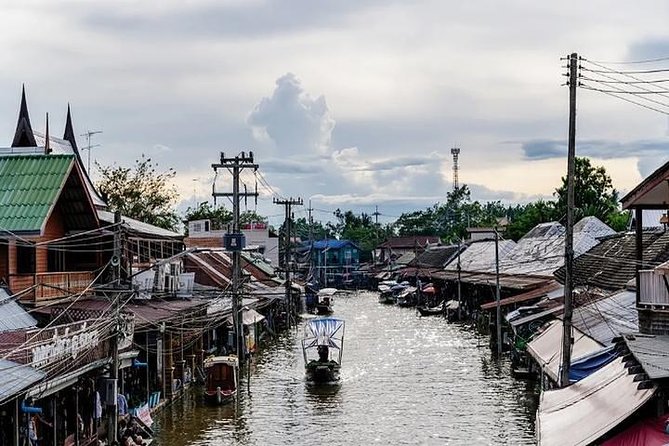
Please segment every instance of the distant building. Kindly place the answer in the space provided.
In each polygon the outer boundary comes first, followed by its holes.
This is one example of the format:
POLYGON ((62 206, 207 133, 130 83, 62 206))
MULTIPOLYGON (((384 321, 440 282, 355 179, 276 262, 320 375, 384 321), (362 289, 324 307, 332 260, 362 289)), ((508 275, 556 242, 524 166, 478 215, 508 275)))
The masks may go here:
MULTIPOLYGON (((279 238, 270 233, 269 226, 265 223, 260 222, 241 225, 241 232, 245 235, 246 241, 246 247, 245 251, 259 253, 275 267, 279 265, 279 238)), ((210 220, 206 219, 202 220, 193 220, 188 222, 188 236, 185 241, 187 247, 205 247, 218 248, 223 247, 223 235, 229 231, 225 230, 213 230, 210 220)))
POLYGON ((347 275, 358 269, 360 261, 360 249, 353 242, 346 240, 327 239, 313 242, 311 249, 311 264, 314 270, 314 276, 317 277, 322 284, 332 283, 339 277, 347 275))
POLYGON ((423 252, 430 246, 436 246, 440 244, 440 238, 437 236, 406 236, 404 237, 391 237, 376 247, 375 254, 376 263, 388 264, 407 253, 411 253, 417 255, 423 252))

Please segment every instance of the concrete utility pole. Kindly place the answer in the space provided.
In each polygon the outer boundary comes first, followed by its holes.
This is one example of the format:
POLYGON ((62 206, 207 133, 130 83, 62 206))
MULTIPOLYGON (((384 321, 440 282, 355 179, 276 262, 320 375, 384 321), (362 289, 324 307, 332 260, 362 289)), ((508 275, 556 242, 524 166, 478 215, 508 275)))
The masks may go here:
POLYGON ((274 199, 272 203, 285 206, 285 215, 284 228, 285 232, 284 253, 284 269, 286 278, 285 283, 285 290, 286 302, 288 313, 288 327, 292 326, 292 320, 297 309, 293 305, 290 274, 291 270, 291 248, 292 218, 292 205, 302 205, 304 201, 300 198, 294 199, 292 197, 287 199, 281 200, 274 199))
POLYGON ((567 171, 567 219, 565 241, 565 275, 562 353, 559 387, 567 387, 570 383, 569 377, 571 358, 571 350, 573 342, 572 333, 572 316, 573 310, 572 306, 573 290, 573 262, 574 256, 573 243, 574 210, 575 202, 574 197, 575 175, 575 146, 576 124, 576 90, 578 86, 578 58, 577 53, 572 53, 569 57, 569 125, 567 171))
MULTIPOLYGON (((112 361, 110 375, 110 380, 114 389, 113 395, 107 395, 107 413, 108 419, 107 434, 108 444, 114 444, 117 440, 118 412, 117 405, 118 385, 119 361, 120 321, 120 307, 121 291, 115 293, 115 323, 113 335, 111 339, 112 351, 112 361)), ((116 211, 114 215, 115 228, 114 226, 113 254, 111 262, 114 288, 120 289, 121 269, 121 224, 122 218, 120 212, 116 211)))
MULTIPOLYGON (((241 295, 240 291, 241 283, 241 251, 244 247, 244 239, 240 229, 240 200, 249 196, 258 197, 258 192, 249 192, 239 193, 240 172, 245 169, 258 170, 258 165, 254 163, 253 153, 242 152, 234 157, 226 157, 222 151, 220 157, 220 163, 211 164, 216 174, 219 168, 229 170, 232 174, 232 192, 216 192, 214 183, 212 194, 213 198, 226 197, 232 199, 233 211, 233 222, 232 233, 226 234, 225 245, 226 250, 232 251, 233 268, 232 287, 232 306, 236 353, 241 364, 244 356, 243 331, 243 321, 241 315, 241 295)), ((236 375, 238 389, 239 386, 239 373, 236 375)))

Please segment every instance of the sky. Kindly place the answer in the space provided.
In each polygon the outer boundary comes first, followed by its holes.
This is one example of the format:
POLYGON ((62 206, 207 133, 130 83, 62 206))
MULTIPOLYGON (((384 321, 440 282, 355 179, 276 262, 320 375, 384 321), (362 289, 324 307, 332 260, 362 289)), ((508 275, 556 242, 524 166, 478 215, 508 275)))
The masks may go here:
MULTIPOLYGON (((315 218, 326 222, 335 208, 371 213, 377 206, 384 223, 408 210, 422 209, 443 200, 452 187, 452 146, 460 147, 460 182, 469 185, 474 199, 521 203, 551 195, 565 173, 568 100, 563 57, 572 51, 594 61, 626 61, 669 56, 669 3, 664 1, 612 2, 556 2, 479 0, 475 2, 367 0, 313 0, 71 1, 29 0, 3 2, 3 25, 0 29, 0 136, 10 145, 16 123, 21 85, 25 84, 33 128, 43 132, 48 112, 51 133, 59 136, 64 127, 67 103, 71 105, 76 132, 103 131, 92 137, 92 162, 129 166, 144 153, 164 169, 175 168, 180 195, 179 210, 210 199, 214 177, 211 166, 220 156, 253 151, 260 174, 270 186, 258 185, 260 196, 257 206, 251 199, 244 206, 270 217, 272 224, 282 221, 282 207, 272 204, 272 197, 300 197, 313 205, 315 218)), ((606 167, 618 191, 627 191, 669 158, 668 116, 596 92, 578 89, 577 152, 606 167)), ((216 176, 216 190, 229 189, 229 175, 216 176)), ((255 190, 256 178, 250 171, 242 175, 248 190, 255 190)), ((306 205, 295 209, 297 217, 306 215, 306 205)), ((79 146, 87 146, 86 137, 79 137, 79 146)))

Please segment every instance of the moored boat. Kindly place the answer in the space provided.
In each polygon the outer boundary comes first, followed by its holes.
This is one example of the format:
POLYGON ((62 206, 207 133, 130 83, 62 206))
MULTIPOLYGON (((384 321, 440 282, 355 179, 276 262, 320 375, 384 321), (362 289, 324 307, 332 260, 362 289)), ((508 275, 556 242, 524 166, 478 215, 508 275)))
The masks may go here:
POLYGON ((206 377, 204 395, 205 401, 210 404, 216 404, 221 405, 233 401, 237 393, 236 383, 239 365, 237 356, 213 356, 205 359, 204 366, 206 377))
POLYGON ((417 307, 417 309, 421 316, 431 316, 442 315, 444 314, 444 310, 443 303, 439 305, 434 307, 421 306, 417 307))
POLYGON ((302 341, 306 380, 307 384, 324 385, 337 384, 340 380, 340 374, 343 346, 345 322, 341 319, 331 318, 318 318, 308 321, 304 328, 304 337, 302 341))
POLYGON ((324 288, 319 290, 317 296, 318 300, 316 306, 316 313, 320 315, 324 315, 333 314, 334 295, 339 291, 335 288, 324 288))

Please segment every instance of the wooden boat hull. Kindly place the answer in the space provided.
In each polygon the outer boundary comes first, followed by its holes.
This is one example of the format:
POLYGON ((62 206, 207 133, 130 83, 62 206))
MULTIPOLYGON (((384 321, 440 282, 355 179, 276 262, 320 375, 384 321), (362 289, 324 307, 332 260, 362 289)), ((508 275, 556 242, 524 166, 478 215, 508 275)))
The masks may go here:
POLYGON ((212 390, 205 390, 204 395, 204 399, 207 404, 214 405, 223 405, 231 403, 235 399, 237 391, 236 390, 230 391, 220 390, 222 391, 212 390))
POLYGON ((306 369, 306 383, 313 385, 333 385, 339 383, 340 379, 340 366, 336 364, 310 364, 306 369))

